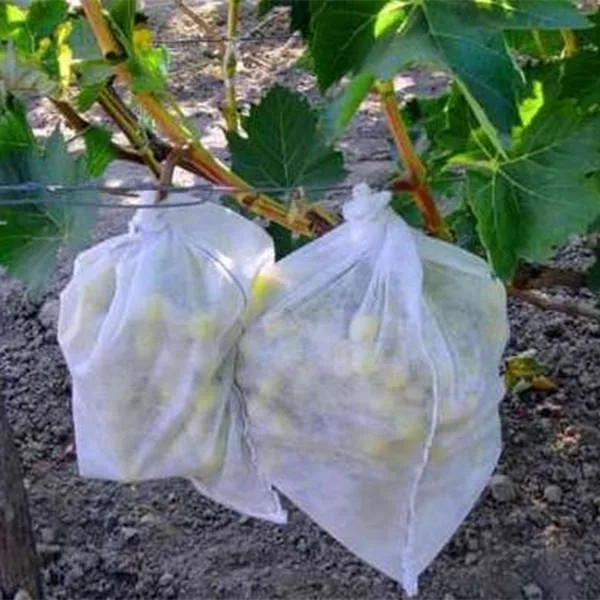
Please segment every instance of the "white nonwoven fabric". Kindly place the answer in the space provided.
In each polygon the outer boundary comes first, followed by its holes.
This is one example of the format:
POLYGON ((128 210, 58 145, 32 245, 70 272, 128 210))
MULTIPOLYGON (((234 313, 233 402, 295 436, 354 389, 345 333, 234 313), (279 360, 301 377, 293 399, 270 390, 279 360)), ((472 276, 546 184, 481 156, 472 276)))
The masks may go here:
POLYGON ((139 209, 131 222, 129 233, 103 242, 78 256, 72 278, 60 296, 59 340, 73 380, 73 407, 78 465, 82 476, 128 482, 176 476, 189 477, 204 494, 243 513, 279 522, 286 520, 278 497, 258 469, 246 425, 246 413, 242 398, 233 381, 239 335, 242 330, 246 301, 254 278, 263 267, 274 263, 274 251, 271 239, 260 227, 224 208, 208 202, 195 207, 139 209))
POLYGON ((257 444, 257 457, 270 482, 313 519, 357 555, 401 583, 409 594, 416 594, 418 576, 436 556, 472 508, 496 465, 501 445, 497 409, 504 390, 498 367, 508 336, 505 290, 482 260, 454 246, 427 237, 409 227, 388 207, 389 193, 373 194, 366 185, 359 185, 343 209, 347 222, 263 271, 255 283, 252 301, 255 317, 241 340, 237 379, 246 398, 251 432, 257 444))

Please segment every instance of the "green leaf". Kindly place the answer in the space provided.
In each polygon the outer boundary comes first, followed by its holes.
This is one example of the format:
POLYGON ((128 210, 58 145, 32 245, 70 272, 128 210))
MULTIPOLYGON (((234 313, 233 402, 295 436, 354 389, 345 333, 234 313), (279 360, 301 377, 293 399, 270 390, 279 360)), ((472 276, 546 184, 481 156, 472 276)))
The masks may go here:
POLYGON ((136 5, 136 0, 113 0, 109 5, 109 17, 112 22, 114 27, 118 30, 118 35, 120 43, 132 42, 136 15, 137 10, 136 5))
MULTIPOLYGON (((389 4, 388 0, 321 0, 313 0, 312 7, 313 13, 309 45, 316 69, 317 78, 321 89, 325 90, 347 73, 357 71, 371 50, 377 38, 376 24, 385 6, 389 4)), ((398 11, 395 15, 395 21, 402 19, 405 15, 398 11)))
POLYGON ((26 153, 32 148, 36 147, 36 141, 28 122, 25 106, 14 98, 9 97, 5 105, 0 110, 0 158, 10 154, 18 155, 23 152, 26 153))
POLYGON ((0 49, 0 80, 4 87, 4 92, 9 91, 17 95, 29 94, 33 93, 41 95, 52 95, 58 88, 58 84, 50 78, 46 72, 38 65, 17 53, 13 45, 9 44, 5 49, 0 49))
POLYGON ((280 260, 295 250, 311 241, 309 238, 299 237, 294 236, 289 230, 275 223, 270 223, 266 230, 269 233, 273 240, 275 247, 276 260, 280 260))
POLYGON ((446 222, 455 235, 455 244, 474 254, 481 255, 486 255, 477 232, 477 221, 471 210, 467 204, 462 204, 454 211, 446 217, 446 222))
POLYGON ((587 27, 589 23, 568 0, 488 0, 484 2, 469 0, 390 0, 382 7, 380 2, 366 2, 356 16, 352 9, 356 3, 330 1, 332 8, 313 14, 311 48, 322 86, 326 87, 348 72, 357 74, 345 92, 335 100, 327 119, 329 129, 338 134, 367 94, 370 82, 380 79, 392 79, 398 72, 415 65, 442 69, 449 72, 467 99, 475 116, 500 151, 505 138, 519 122, 516 98, 524 80, 509 51, 504 36, 504 31, 534 27, 544 29, 587 27), (335 35, 326 34, 328 28, 337 28, 335 35), (315 33, 323 20, 321 35, 315 33), (337 58, 339 49, 343 57, 337 58), (350 14, 343 19, 344 11, 350 14))
POLYGON ((411 226, 415 228, 423 229, 424 223, 422 215, 415 203, 411 195, 407 193, 395 193, 393 197, 390 205, 395 212, 399 215, 411 226))
POLYGON ((553 31, 513 30, 506 32, 505 37, 511 49, 516 53, 522 56, 539 59, 547 60, 553 57, 560 55, 564 48, 564 40, 560 32, 553 31))
POLYGON ((573 101, 547 104, 535 115, 530 124, 519 132, 506 158, 490 155, 488 151, 461 159, 468 170, 466 198, 477 219, 479 235, 496 273, 505 280, 511 280, 521 258, 537 263, 546 260, 556 246, 565 243, 571 234, 585 232, 588 227, 600 214, 600 192, 596 180, 591 175, 600 165, 600 118, 582 118, 573 101))
POLYGON ((133 56, 128 61, 128 68, 133 78, 132 85, 133 92, 148 92, 160 95, 165 93, 166 89, 168 69, 168 51, 163 47, 157 47, 144 52, 139 52, 133 56))
MULTIPOLYGON (((41 291, 48 281, 54 269, 59 249, 64 246, 77 251, 88 242, 90 229, 95 219, 95 210, 91 207, 70 205, 69 201, 75 200, 79 203, 91 202, 96 195, 92 192, 53 194, 49 197, 48 193, 1 192, 0 201, 27 199, 31 202, 15 206, 0 205, 0 262, 11 274, 24 280, 34 294, 41 291), (48 199, 61 200, 62 204, 48 204, 43 201, 48 199)), ((37 182, 44 184, 82 184, 87 177, 84 159, 73 159, 68 153, 66 144, 57 129, 48 140, 42 152, 36 147, 31 147, 25 152, 0 155, 0 180, 3 184, 37 182)))
POLYGON ((106 85, 103 81, 102 82, 81 87, 76 99, 76 103, 78 110, 84 112, 90 109, 100 96, 101 92, 105 89, 106 85))
MULTIPOLYGON (((253 105, 243 124, 247 137, 234 133, 227 134, 232 160, 233 170, 255 186, 271 188, 324 187, 338 184, 345 176, 342 153, 334 150, 327 144, 323 135, 317 128, 317 115, 303 96, 278 85, 269 90, 258 105, 253 105)), ((315 192, 310 192, 311 198, 320 195, 315 192)), ((285 191, 274 195, 285 196, 285 191)))
POLYGON ((3 3, 0 6, 0 39, 5 40, 12 39, 14 33, 24 25, 26 18, 26 12, 13 4, 3 3))
POLYGON ((582 50, 563 64, 562 88, 561 97, 576 99, 580 105, 585 110, 600 109, 600 53, 592 50, 582 50))
POLYGON ((67 19, 68 5, 66 0, 34 0, 29 6, 27 13, 26 26, 30 36, 37 41, 51 36, 58 25, 67 19))
POLYGON ((92 125, 84 133, 84 139, 86 147, 86 156, 87 170, 90 177, 98 177, 102 175, 107 167, 117 156, 116 151, 112 143, 112 133, 108 130, 100 126, 92 125))

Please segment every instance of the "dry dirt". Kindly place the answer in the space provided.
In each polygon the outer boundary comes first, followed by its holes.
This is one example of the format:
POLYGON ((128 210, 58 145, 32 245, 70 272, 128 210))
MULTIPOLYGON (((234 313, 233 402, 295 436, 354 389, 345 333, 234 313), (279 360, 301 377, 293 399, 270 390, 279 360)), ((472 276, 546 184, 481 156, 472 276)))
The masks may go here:
MULTIPOLYGON (((22 455, 48 599, 195 599, 378 600, 402 598, 396 584, 357 559, 291 506, 289 525, 277 526, 242 517, 199 496, 186 481, 172 480, 133 486, 84 480, 77 476, 69 404, 70 382, 55 336, 56 296, 69 277, 72 261, 64 259, 47 296, 36 302, 25 299, 21 285, 0 274, 0 388, 22 455)), ((510 306, 512 337, 508 353, 536 348, 560 387, 556 392, 527 392, 504 401, 501 407, 505 447, 497 472, 510 478, 508 494, 485 492, 474 511, 423 577, 420 597, 424 600, 551 600, 600 600, 600 328, 597 323, 535 310, 515 303, 510 306)), ((174 44, 173 90, 200 127, 207 143, 225 157, 224 142, 216 121, 221 95, 213 44, 174 44)), ((243 44, 240 92, 244 105, 258 96, 274 78, 317 97, 311 76, 289 66, 299 56, 298 44, 266 39, 243 44)), ((353 182, 364 178, 375 183, 390 168, 391 148, 375 102, 368 103, 342 143, 353 182)), ((152 18, 163 40, 199 35, 196 29, 169 9, 155 5, 152 18)), ((129 213, 106 210, 102 215, 95 236, 99 240, 123 230, 129 213)), ((144 176, 142 170, 126 165, 113 165, 108 176, 129 183, 144 176)), ((55 121, 43 103, 31 112, 39 132, 47 131, 55 121)), ((590 258, 576 243, 558 256, 562 263, 576 265, 590 258)), ((413 74, 404 76, 403 83, 436 89, 440 82, 413 74)), ((264 34, 283 34, 280 22, 262 29, 264 34)), ((209 12, 211 21, 222 26, 223 19, 209 12)), ((244 18, 245 28, 253 25, 249 13, 244 18)))

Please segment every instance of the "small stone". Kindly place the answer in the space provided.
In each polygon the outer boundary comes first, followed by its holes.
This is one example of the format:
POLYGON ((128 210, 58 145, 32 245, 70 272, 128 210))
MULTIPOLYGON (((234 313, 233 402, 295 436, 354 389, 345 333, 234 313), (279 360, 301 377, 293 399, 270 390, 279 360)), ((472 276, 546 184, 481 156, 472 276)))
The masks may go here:
POLYGON ((456 600, 455 596, 450 593, 446 593, 443 597, 443 599, 441 600, 456 600))
POLYGON ((537 585, 533 583, 529 583, 522 588, 523 596, 528 600, 543 600, 543 592, 541 588, 537 585))
POLYGON ((162 574, 158 582, 159 586, 163 587, 167 587, 171 585, 175 579, 174 575, 168 572, 162 574))
POLYGON ((596 472, 596 467, 590 463, 584 463, 582 469, 582 473, 584 478, 591 478, 595 476, 596 472))
POLYGON ((52 544, 56 542, 57 537, 56 532, 53 528, 49 527, 43 527, 40 531, 40 535, 41 541, 45 544, 52 544))
POLYGON ((131 541, 138 537, 138 530, 132 527, 122 527, 121 530, 122 534, 126 541, 131 541))
POLYGON ((238 521, 240 524, 244 524, 250 521, 250 517, 247 516, 247 515, 243 515, 239 517, 238 521))
POLYGON ((498 502, 504 503, 513 501, 516 497, 516 489, 514 484, 508 476, 500 474, 495 474, 490 481, 489 486, 492 497, 498 502))
POLYGON ((141 517, 140 522, 142 524, 152 524, 154 523, 158 520, 156 516, 152 514, 148 513, 149 514, 145 514, 141 517))
POLYGON ((38 314, 38 319, 45 328, 50 329, 56 329, 59 315, 59 299, 50 299, 45 302, 38 314))
POLYGON ((20 589, 15 595, 13 600, 33 600, 29 593, 27 591, 20 589))
POLYGON ((35 545, 38 554, 43 557, 55 557, 61 554, 62 550, 60 546, 56 544, 51 544, 39 543, 35 545))
POLYGON ((556 504, 560 503, 562 496, 562 490, 558 485, 552 484, 547 486, 546 486, 543 493, 544 497, 547 501, 551 503, 556 504))
POLYGON ((478 561, 478 555, 474 553, 470 552, 466 554, 465 559, 465 564, 466 566, 470 566, 474 564, 478 561))
POLYGON ((79 579, 83 578, 85 574, 84 571, 81 566, 77 565, 75 565, 71 568, 70 572, 70 576, 74 579, 79 579))

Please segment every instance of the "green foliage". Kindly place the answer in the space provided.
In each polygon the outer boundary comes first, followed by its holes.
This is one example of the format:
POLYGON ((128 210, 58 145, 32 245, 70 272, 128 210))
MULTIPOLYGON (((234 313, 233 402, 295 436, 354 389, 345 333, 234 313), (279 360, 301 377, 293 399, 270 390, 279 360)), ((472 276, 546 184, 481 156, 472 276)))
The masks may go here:
MULTIPOLYGON (((233 170, 255 187, 284 189, 271 195, 289 203, 291 188, 324 188, 340 183, 345 177, 342 156, 330 143, 344 131, 379 80, 390 80, 410 67, 447 74, 448 88, 438 98, 413 98, 402 110, 427 172, 425 178, 458 244, 488 258, 498 276, 510 281, 523 261, 544 262, 571 234, 595 232, 600 226, 600 14, 584 15, 572 0, 259 0, 259 15, 280 7, 289 8, 291 30, 300 32, 306 47, 300 64, 313 74, 323 97, 318 113, 302 95, 279 86, 264 91, 262 98, 241 121, 241 132, 227 134, 233 170), (571 31, 578 46, 573 57, 565 54, 564 30, 571 31)), ((151 93, 162 101, 168 100, 168 53, 155 45, 134 0, 105 0, 104 5, 110 26, 121 48, 117 56, 102 57, 91 29, 81 11, 71 10, 65 0, 0 3, 0 99, 7 100, 0 116, 0 184, 36 180, 48 183, 73 183, 101 175, 116 155, 109 130, 94 126, 82 132, 87 151, 79 158, 71 157, 57 132, 44 145, 34 140, 17 97, 33 94, 70 99, 81 112, 92 108, 113 76, 114 63, 123 60, 132 76, 133 91, 151 93)), ((62 242, 83 240, 90 223, 90 210, 45 203, 43 195, 28 195, 28 204, 2 208, 0 263, 38 285, 62 242)), ((422 219, 408 193, 397 193, 392 207, 415 227, 422 226, 422 219)), ((277 225, 268 226, 280 257, 305 242, 277 225)), ((600 281, 598 266, 590 272, 589 284, 600 281)), ((319 200, 320 193, 307 190, 308 200, 319 200)))
POLYGON ((457 158, 468 170, 466 194, 470 206, 477 219, 480 238, 498 275, 509 280, 515 273, 520 258, 536 262, 548 259, 553 248, 567 240, 570 234, 587 232, 589 226, 600 214, 600 193, 596 180, 590 175, 600 167, 600 117, 582 118, 573 101, 562 101, 543 106, 527 126, 519 131, 505 158, 492 154, 483 146, 470 154, 457 158))
MULTIPOLYGON (((338 183, 345 177, 342 154, 329 146, 317 126, 318 115, 301 95, 280 86, 274 86, 262 99, 259 104, 252 106, 249 115, 242 120, 245 136, 231 132, 227 134, 234 171, 256 187, 266 188, 327 187, 338 183)), ((287 193, 275 191, 272 195, 285 197, 287 193)), ((318 193, 310 192, 311 198, 318 197, 318 193)))
POLYGON ((100 126, 90 126, 84 133, 84 139, 86 147, 86 152, 85 156, 87 167, 87 171, 90 177, 98 177, 102 175, 107 167, 117 154, 112 143, 112 135, 110 131, 100 126))
MULTIPOLYGON (((95 194, 91 192, 78 193, 50 194, 43 192, 0 192, 0 225, 0 262, 11 274, 24 280, 34 294, 44 287, 53 272, 58 252, 64 245, 73 250, 81 249, 88 243, 90 229, 95 219, 95 210, 91 207, 73 206, 68 202, 75 200, 84 204, 94 199, 95 194), (63 202, 49 204, 48 200, 59 200, 63 202), (15 206, 6 205, 7 200, 15 202, 15 206)), ((72 185, 81 183, 89 179, 84 158, 74 159, 69 155, 65 142, 59 132, 55 131, 43 146, 38 145, 27 123, 23 106, 13 100, 0 117, 0 182, 5 185, 38 182, 44 184, 72 185)))

